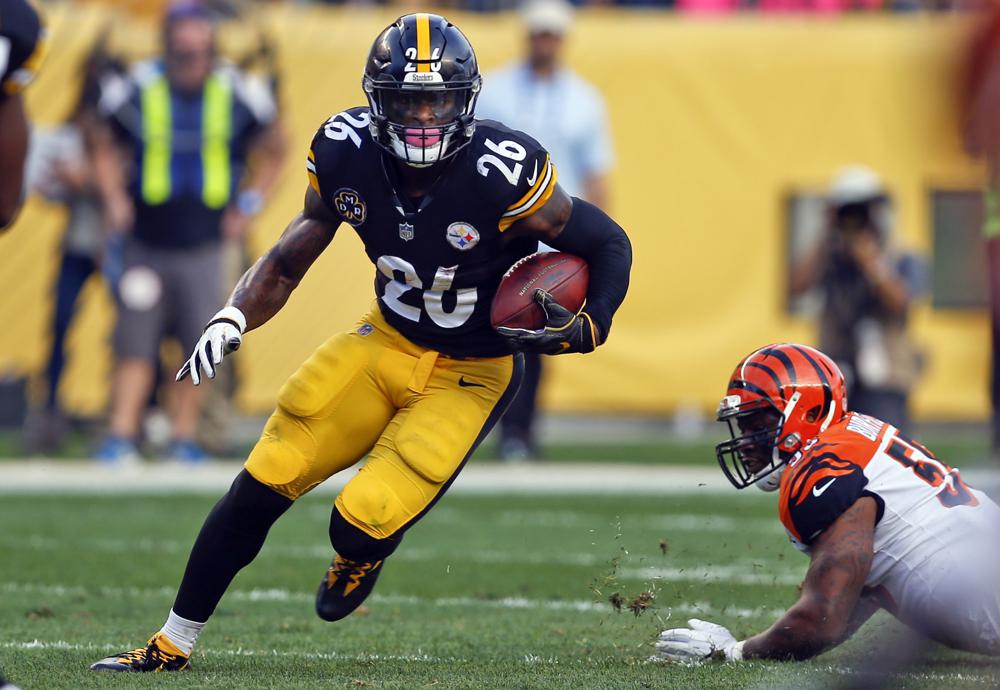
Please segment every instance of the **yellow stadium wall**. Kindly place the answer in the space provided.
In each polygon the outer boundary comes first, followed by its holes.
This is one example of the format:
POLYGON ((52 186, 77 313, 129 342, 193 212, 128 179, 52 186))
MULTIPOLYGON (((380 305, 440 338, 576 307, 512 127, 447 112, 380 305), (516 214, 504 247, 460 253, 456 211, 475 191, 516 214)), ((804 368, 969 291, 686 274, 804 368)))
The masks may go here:
MULTIPOLYGON (((882 172, 896 198, 903 244, 928 253, 931 245, 927 187, 978 187, 983 170, 961 153, 952 96, 959 47, 968 26, 959 21, 916 17, 700 21, 655 14, 594 11, 581 15, 568 46, 569 63, 605 93, 613 126, 617 160, 612 182, 612 212, 631 235, 636 254, 630 294, 616 321, 611 342, 595 354, 553 359, 545 398, 550 410, 664 413, 684 404, 712 409, 734 362, 757 345, 782 340, 813 341, 813 324, 784 314, 784 197, 791 188, 823 188, 832 170, 846 163, 863 162, 882 172)), ((307 183, 302 163, 313 131, 328 115, 363 102, 359 78, 370 40, 393 16, 381 10, 294 8, 271 9, 257 18, 278 44, 283 80, 282 100, 293 154, 275 198, 257 221, 250 243, 257 256, 274 241, 299 206, 307 183)), ((371 304, 372 269, 346 225, 282 312, 266 327, 249 335, 238 358, 242 379, 238 403, 247 412, 267 412, 283 379, 328 335, 351 325, 371 304)), ((61 217, 58 209, 33 199, 11 233, 0 239, 0 372, 35 373, 43 367, 61 217)), ((985 312, 937 312, 922 304, 913 318, 914 332, 930 363, 914 398, 919 417, 981 419, 987 415, 988 323, 985 312)), ((32 117, 44 125, 60 121, 75 97, 78 64, 106 15, 99 9, 61 6, 49 15, 54 50, 27 98, 32 117)), ((93 413, 106 406, 111 365, 107 340, 113 318, 105 295, 95 282, 86 293, 83 311, 69 338, 72 351, 62 398, 71 409, 93 413)), ((452 16, 470 36, 486 72, 519 54, 522 40, 516 17, 452 16)), ((113 45, 132 55, 147 54, 156 46, 153 27, 118 20, 113 45)), ((245 28, 225 35, 224 46, 247 40, 245 28)))

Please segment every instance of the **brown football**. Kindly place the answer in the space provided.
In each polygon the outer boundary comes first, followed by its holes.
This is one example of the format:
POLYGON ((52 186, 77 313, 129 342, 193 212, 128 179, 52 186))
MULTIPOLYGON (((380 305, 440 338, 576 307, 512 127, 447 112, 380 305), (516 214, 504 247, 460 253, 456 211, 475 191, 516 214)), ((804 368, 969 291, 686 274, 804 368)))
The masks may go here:
POLYGON ((559 252, 540 252, 525 257, 513 265, 504 276, 494 297, 491 308, 491 323, 494 328, 501 326, 534 330, 543 328, 545 324, 545 314, 534 298, 536 289, 545 289, 566 309, 576 312, 582 307, 587 293, 589 278, 588 265, 583 259, 575 255, 559 252))

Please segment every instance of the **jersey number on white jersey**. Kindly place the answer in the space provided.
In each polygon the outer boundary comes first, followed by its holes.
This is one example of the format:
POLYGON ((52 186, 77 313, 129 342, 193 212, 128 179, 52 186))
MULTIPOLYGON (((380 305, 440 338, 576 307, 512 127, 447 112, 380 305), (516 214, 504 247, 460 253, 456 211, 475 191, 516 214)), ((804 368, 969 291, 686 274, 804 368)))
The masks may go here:
POLYGON ((918 478, 935 488, 944 485, 944 489, 937 494, 938 499, 945 508, 960 506, 976 506, 979 502, 963 481, 958 471, 938 461, 929 450, 903 436, 897 431, 886 449, 887 454, 902 465, 912 470, 918 478))

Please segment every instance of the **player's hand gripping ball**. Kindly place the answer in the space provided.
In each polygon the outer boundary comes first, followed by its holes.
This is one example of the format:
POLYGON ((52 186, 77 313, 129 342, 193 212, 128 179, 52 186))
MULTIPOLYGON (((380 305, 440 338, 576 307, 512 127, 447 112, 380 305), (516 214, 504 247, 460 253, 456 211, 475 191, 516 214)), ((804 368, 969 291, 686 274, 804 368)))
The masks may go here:
POLYGON ((589 282, 589 271, 585 261, 574 255, 558 252, 541 252, 526 257, 514 264, 501 281, 491 307, 491 323, 496 330, 510 341, 514 349, 551 354, 592 351, 599 343, 598 335, 591 318, 583 309, 589 282))

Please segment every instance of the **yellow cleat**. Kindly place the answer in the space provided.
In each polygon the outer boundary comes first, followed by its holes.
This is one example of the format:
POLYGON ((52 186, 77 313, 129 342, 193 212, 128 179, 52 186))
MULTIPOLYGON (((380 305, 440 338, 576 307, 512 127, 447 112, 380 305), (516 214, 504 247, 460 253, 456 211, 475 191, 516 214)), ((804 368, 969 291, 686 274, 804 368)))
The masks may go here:
POLYGON ((189 670, 191 668, 189 656, 182 653, 161 631, 151 637, 146 646, 107 657, 91 665, 90 670, 105 670, 125 672, 156 672, 189 670))

